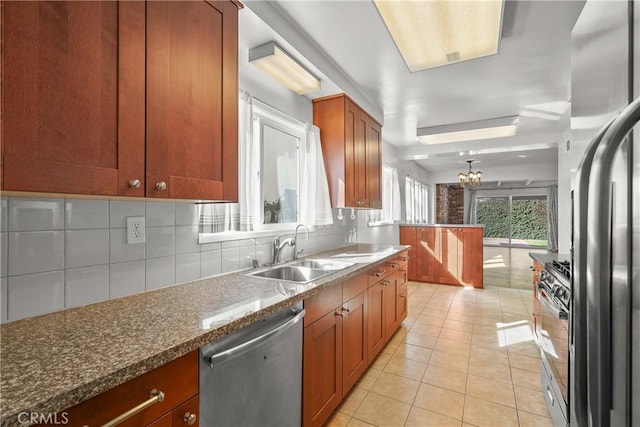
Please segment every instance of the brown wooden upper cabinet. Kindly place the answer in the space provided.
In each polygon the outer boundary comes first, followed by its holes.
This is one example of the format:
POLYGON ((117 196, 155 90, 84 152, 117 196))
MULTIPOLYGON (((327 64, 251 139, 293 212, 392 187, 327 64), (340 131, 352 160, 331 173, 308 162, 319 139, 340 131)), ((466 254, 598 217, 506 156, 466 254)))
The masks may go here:
POLYGON ((4 52, 2 63, 3 118, 2 131, 3 145, 2 190, 219 200, 237 200, 237 5, 229 1, 197 2, 56 2, 2 2, 2 41, 4 52))
POLYGON ((381 125, 371 117, 346 95, 340 94, 313 100, 314 110, 314 124, 320 128, 323 154, 327 172, 331 198, 333 207, 373 208, 377 209, 381 208, 381 169, 382 165, 381 152, 381 125))

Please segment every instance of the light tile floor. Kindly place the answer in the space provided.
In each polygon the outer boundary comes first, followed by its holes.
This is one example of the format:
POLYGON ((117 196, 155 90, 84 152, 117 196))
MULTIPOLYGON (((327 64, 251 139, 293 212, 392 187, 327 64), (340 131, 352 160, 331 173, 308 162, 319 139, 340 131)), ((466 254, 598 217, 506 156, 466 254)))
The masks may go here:
POLYGON ((490 288, 482 290, 470 290, 450 286, 409 282, 409 316, 336 411, 327 424, 331 427, 354 426, 459 426, 539 426, 552 426, 540 386, 540 356, 532 336, 530 315, 532 291, 506 288, 490 288))
POLYGON ((528 254, 531 252, 546 253, 548 251, 537 249, 531 249, 500 247, 484 246, 484 267, 483 265, 485 287, 502 287, 522 289, 531 289, 531 285, 532 274, 528 267, 532 265, 532 261, 528 254))

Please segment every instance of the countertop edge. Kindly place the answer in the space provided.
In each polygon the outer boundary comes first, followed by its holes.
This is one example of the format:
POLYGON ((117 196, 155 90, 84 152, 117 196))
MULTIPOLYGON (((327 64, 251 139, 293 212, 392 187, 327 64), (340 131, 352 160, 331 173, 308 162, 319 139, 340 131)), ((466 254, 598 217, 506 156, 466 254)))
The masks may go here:
MULTIPOLYGON (((144 359, 129 364, 101 377, 66 392, 56 394, 20 410, 12 410, 12 413, 3 413, 0 420, 0 426, 7 427, 22 425, 18 421, 18 415, 23 412, 58 413, 166 364, 221 337, 236 331, 277 311, 289 307, 298 302, 313 296, 325 289, 383 263, 411 247, 406 245, 388 245, 390 249, 389 254, 373 262, 357 264, 342 271, 336 272, 336 276, 324 280, 319 280, 319 284, 305 291, 232 321, 218 326, 184 342, 156 353, 144 359)), ((307 256, 310 258, 321 258, 323 253, 332 251, 326 251, 307 256)), ((228 274, 244 274, 237 271, 228 274)), ((187 285, 193 282, 188 282, 177 286, 187 285)), ((220 275, 224 277, 229 275, 220 275)))

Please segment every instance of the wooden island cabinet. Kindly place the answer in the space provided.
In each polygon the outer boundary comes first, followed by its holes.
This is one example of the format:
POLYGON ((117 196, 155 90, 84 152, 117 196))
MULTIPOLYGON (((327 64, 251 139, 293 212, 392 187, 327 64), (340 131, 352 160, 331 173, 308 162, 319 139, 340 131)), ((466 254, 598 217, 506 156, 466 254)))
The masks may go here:
POLYGON ((412 246, 409 253, 408 280, 445 284, 468 286, 475 288, 483 288, 483 228, 479 226, 424 226, 406 225, 400 227, 400 244, 412 246))
POLYGON ((304 302, 306 313, 304 320, 303 359, 303 426, 322 426, 359 379, 370 364, 397 330, 407 315, 407 251, 389 261, 322 291, 304 302))
POLYGON ((226 1, 162 2, 80 2, 66 1, 20 2, 2 2, 2 190, 57 193, 215 200, 237 200, 237 137, 238 3, 226 1))

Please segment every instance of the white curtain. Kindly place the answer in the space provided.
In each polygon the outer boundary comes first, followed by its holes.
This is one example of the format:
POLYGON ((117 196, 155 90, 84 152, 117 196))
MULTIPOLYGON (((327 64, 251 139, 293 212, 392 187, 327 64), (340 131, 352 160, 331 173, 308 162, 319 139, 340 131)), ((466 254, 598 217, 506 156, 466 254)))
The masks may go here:
POLYGON ((306 139, 303 150, 301 150, 301 174, 300 197, 300 222, 307 225, 329 225, 333 224, 333 217, 331 209, 331 204, 328 185, 322 153, 319 128, 310 124, 306 124, 306 139))
POLYGON ((397 169, 393 168, 392 185, 392 214, 391 219, 394 221, 401 221, 401 208, 400 191, 400 187, 398 173, 397 169))
POLYGON ((240 231, 253 231, 259 226, 261 207, 257 196, 260 190, 260 156, 259 143, 254 136, 258 130, 258 124, 254 118, 253 111, 253 98, 248 92, 239 89, 239 116, 238 143, 239 171, 238 175, 239 187, 240 231))
POLYGON ((558 220, 557 203, 557 187, 553 185, 548 187, 547 192, 547 232, 548 236, 547 239, 548 241, 547 250, 557 250, 558 246, 558 225, 557 218, 558 220))
POLYGON ((469 208, 467 214, 467 224, 476 224, 477 222, 476 208, 477 202, 477 189, 471 187, 469 190, 470 197, 469 198, 469 208))

